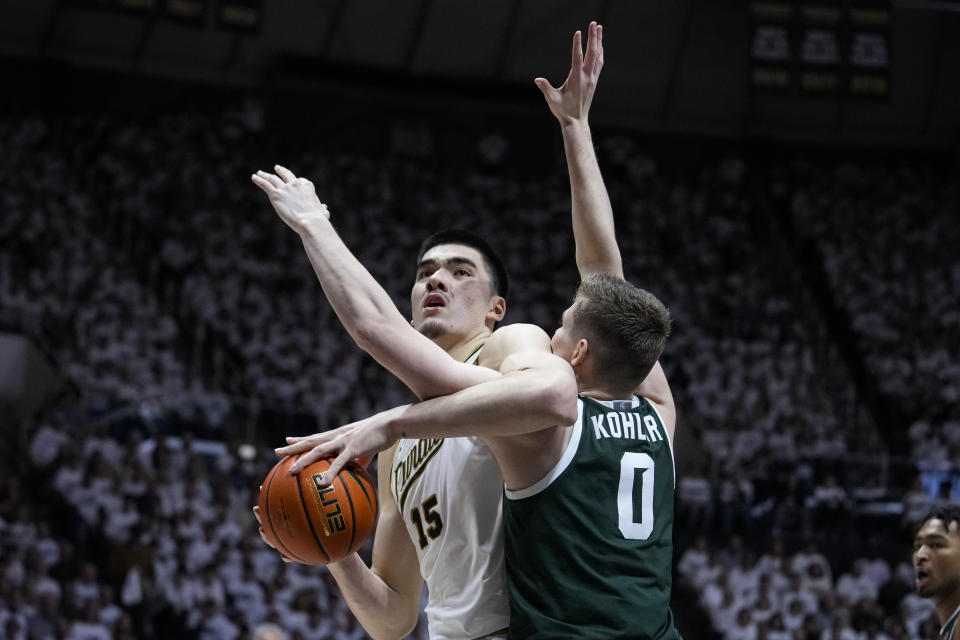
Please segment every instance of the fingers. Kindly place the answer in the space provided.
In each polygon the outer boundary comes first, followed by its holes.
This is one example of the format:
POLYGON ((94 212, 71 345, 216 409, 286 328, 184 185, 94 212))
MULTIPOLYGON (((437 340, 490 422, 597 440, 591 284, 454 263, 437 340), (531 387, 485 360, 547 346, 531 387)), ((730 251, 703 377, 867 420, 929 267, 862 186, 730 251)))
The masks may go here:
POLYGON ((586 56, 584 64, 584 70, 591 75, 599 74, 600 69, 602 66, 602 26, 594 22, 590 22, 586 56))
POLYGON ((278 550, 276 548, 267 537, 261 523, 259 512, 259 507, 255 506, 253 509, 254 514, 259 524, 261 525, 258 529, 258 533, 265 544, 271 548, 278 551, 284 563, 288 563, 293 561, 293 560, 278 550))
POLYGON ((534 79, 534 82, 541 91, 545 97, 549 98, 552 93, 557 90, 545 78, 539 77, 534 79))
POLYGON ((603 65, 603 46, 602 42, 603 30, 603 25, 598 25, 597 28, 597 47, 596 45, 597 53, 594 66, 594 75, 599 75, 603 65))
POLYGON ((314 462, 323 458, 332 453, 330 443, 324 443, 315 446, 292 464, 289 470, 292 475, 298 473, 314 462))
POLYGON ((588 30, 588 36, 586 48, 585 65, 586 66, 591 68, 596 54, 596 46, 597 42, 596 31, 597 24, 595 21, 590 23, 588 30))
POLYGON ((272 548, 276 548, 266 536, 263 528, 258 506, 253 506, 253 512, 258 523, 258 532, 260 536, 265 543, 272 548))
POLYGON ((268 181, 264 178, 257 174, 253 174, 251 177, 252 182, 261 189, 269 195, 274 189, 273 185, 268 181))
POLYGON ((575 32, 573 39, 571 69, 579 69, 583 63, 583 54, 581 40, 581 33, 579 30, 575 32))
POLYGON ((326 486, 330 484, 340 471, 352 458, 344 449, 332 462, 328 470, 325 474, 321 482, 321 485, 326 486))
POLYGON ((287 437, 286 439, 289 444, 282 447, 275 448, 275 454, 281 457, 292 455, 306 451, 323 442, 326 438, 321 434, 315 434, 315 435, 303 437, 287 437))
POLYGON ((255 176, 259 177, 270 184, 273 188, 278 188, 282 186, 283 182, 279 177, 273 174, 260 170, 258 170, 255 176))
POLYGON ((288 169, 280 165, 275 165, 274 168, 277 174, 284 182, 289 183, 296 180, 296 176, 288 169))

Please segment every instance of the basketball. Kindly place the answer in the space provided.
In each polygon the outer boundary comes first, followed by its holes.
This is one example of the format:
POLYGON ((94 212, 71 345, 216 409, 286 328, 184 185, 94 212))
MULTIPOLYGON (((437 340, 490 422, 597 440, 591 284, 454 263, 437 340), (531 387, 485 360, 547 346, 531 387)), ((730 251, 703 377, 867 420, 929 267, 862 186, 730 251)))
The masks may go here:
POLYGON ((356 462, 351 462, 341 470, 329 486, 322 488, 319 484, 330 464, 330 458, 316 461, 294 476, 289 473, 289 468, 299 456, 288 456, 277 463, 267 474, 260 489, 259 508, 261 522, 265 537, 277 550, 291 559, 305 564, 322 565, 338 561, 361 547, 375 529, 378 512, 378 502, 373 481, 367 472, 356 462))

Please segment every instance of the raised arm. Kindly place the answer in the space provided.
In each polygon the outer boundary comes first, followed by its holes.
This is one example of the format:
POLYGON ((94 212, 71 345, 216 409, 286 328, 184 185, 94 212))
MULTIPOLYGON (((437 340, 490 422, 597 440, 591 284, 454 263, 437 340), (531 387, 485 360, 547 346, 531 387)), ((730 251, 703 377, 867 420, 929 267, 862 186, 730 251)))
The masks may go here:
MULTIPOLYGON (((534 80, 543 93, 549 107, 560 123, 562 131, 571 187, 572 221, 576 250, 576 260, 580 277, 599 272, 623 278, 622 260, 617 240, 611 203, 600 170, 593 144, 588 118, 590 108, 603 64, 603 27, 592 21, 589 28, 585 57, 582 48, 580 31, 574 35, 571 68, 566 80, 560 88, 554 88, 544 77, 534 80)), ((676 414, 673 396, 662 368, 658 362, 635 392, 657 405, 672 439, 675 426, 676 414)))
POLYGON ((571 68, 563 85, 556 89, 544 78, 538 78, 534 81, 543 93, 549 107, 561 125, 570 180, 573 228, 576 248, 576 261, 581 277, 598 271, 623 278, 622 262, 616 239, 611 203, 597 161, 588 120, 589 112, 603 63, 602 26, 593 21, 589 26, 586 53, 584 57, 580 30, 574 33, 571 68))
POLYGON ((275 174, 259 171, 252 176, 252 181, 266 193, 279 216, 300 236, 305 250, 327 298, 346 330, 360 347, 401 380, 420 398, 449 394, 474 384, 496 378, 499 374, 487 368, 471 366, 456 361, 434 343, 411 327, 382 287, 353 255, 333 229, 326 206, 319 201, 312 183, 277 165, 275 174))

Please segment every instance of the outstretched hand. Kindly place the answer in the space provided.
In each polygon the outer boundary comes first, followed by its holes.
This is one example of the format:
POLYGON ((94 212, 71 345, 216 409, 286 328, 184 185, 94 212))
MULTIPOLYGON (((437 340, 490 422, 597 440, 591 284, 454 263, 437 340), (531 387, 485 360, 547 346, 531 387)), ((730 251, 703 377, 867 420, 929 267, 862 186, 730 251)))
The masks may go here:
POLYGON ((393 412, 399 411, 406 407, 398 407, 332 430, 303 437, 286 437, 287 445, 274 450, 280 456, 304 454, 289 467, 290 473, 297 473, 314 462, 326 457, 336 456, 320 483, 322 486, 329 485, 343 467, 351 460, 356 459, 369 461, 373 454, 386 450, 396 442, 397 438, 389 433, 387 428, 389 419, 393 412))
POLYGON ((312 182, 304 178, 298 178, 289 170, 279 165, 275 165, 276 174, 263 171, 258 171, 250 177, 253 183, 266 193, 273 207, 284 222, 300 235, 313 219, 320 217, 329 219, 329 213, 325 205, 320 202, 312 182))
POLYGON ((588 37, 585 57, 582 48, 581 34, 579 30, 574 34, 571 69, 562 87, 554 88, 545 78, 539 77, 533 80, 543 94, 551 111, 563 125, 587 121, 588 114, 603 63, 602 31, 603 27, 592 21, 588 30, 588 37))
POLYGON ((268 538, 263 530, 262 523, 259 513, 259 506, 253 506, 253 512, 258 523, 259 529, 259 535, 265 544, 280 553, 282 560, 288 563, 293 561, 292 559, 276 548, 272 542, 268 538))

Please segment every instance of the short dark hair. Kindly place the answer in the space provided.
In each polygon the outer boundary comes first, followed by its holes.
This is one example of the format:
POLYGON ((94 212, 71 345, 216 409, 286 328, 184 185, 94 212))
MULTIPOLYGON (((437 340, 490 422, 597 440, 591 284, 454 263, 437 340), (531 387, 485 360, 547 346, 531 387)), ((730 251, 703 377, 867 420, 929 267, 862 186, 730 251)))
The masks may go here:
POLYGON ((635 286, 620 278, 605 274, 590 274, 580 282, 573 306, 573 327, 587 338, 590 348, 594 350, 601 364, 600 377, 604 382, 617 387, 638 386, 648 374, 661 355, 671 330, 671 320, 669 312, 663 303, 650 292, 635 286))
POLYGON ((508 272, 501 258, 491 245, 478 235, 462 229, 446 229, 432 235, 425 239, 421 245, 417 259, 418 265, 425 253, 435 246, 446 244, 458 244, 470 247, 478 251, 484 259, 486 268, 491 278, 492 294, 507 297, 509 286, 508 272))
POLYGON ((935 507, 928 512, 920 521, 921 526, 929 520, 937 519, 943 521, 948 531, 951 522, 958 522, 958 530, 960 530, 960 505, 952 504, 948 504, 935 507))

